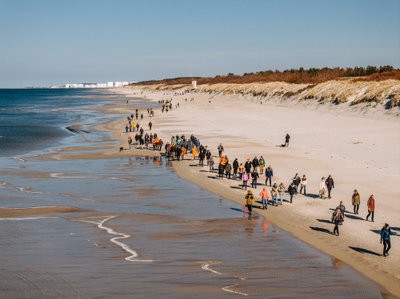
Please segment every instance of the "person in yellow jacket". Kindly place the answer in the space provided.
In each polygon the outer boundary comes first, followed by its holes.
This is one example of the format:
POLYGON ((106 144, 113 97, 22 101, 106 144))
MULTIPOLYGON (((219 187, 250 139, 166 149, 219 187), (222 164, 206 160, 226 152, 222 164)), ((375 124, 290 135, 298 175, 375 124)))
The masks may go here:
POLYGON ((251 190, 248 190, 246 195, 245 196, 246 204, 245 204, 248 210, 250 215, 252 215, 252 206, 254 201, 254 197, 251 190))

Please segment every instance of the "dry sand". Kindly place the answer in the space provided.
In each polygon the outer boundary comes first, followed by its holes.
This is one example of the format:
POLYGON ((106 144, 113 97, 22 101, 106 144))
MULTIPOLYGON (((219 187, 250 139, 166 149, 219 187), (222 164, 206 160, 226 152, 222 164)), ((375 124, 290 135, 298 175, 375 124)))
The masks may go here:
MULTIPOLYGON (((166 142, 174 134, 195 135, 216 154, 218 143, 222 143, 231 162, 236 158, 243 163, 247 157, 262 156, 274 169, 274 182, 284 182, 286 187, 295 173, 308 176, 308 193, 317 195, 320 178, 331 174, 335 181, 332 199, 328 200, 297 195, 292 205, 288 203, 278 207, 270 207, 268 211, 256 211, 302 240, 351 265, 366 276, 382 285, 395 295, 400 296, 400 255, 399 236, 392 236, 391 256, 384 258, 380 255, 383 247, 379 243, 379 231, 386 221, 399 233, 400 221, 399 214, 400 210, 398 185, 400 180, 400 125, 396 111, 388 116, 384 110, 367 111, 363 110, 350 111, 349 107, 297 102, 268 101, 260 105, 260 98, 246 95, 209 93, 176 94, 177 90, 150 90, 124 89, 126 96, 139 96, 156 100, 174 98, 173 103, 181 103, 179 108, 163 114, 158 110, 153 121, 153 132, 157 132, 166 142), (360 217, 365 218, 367 211, 367 200, 370 194, 374 194, 376 199, 375 223, 347 217, 338 237, 331 235, 333 225, 329 222, 333 209, 343 200, 348 210, 352 212, 351 197, 354 188, 359 190, 361 196, 360 217), (286 131, 292 136, 289 148, 281 148, 286 131)), ((229 199, 244 204, 244 191, 237 189, 239 181, 213 179, 213 175, 196 166, 194 161, 174 163, 177 174, 204 188, 229 199)), ((108 128, 114 129, 123 146, 127 147, 126 135, 121 133, 125 125, 125 119, 108 128)), ((265 181, 263 175, 259 182, 265 181)), ((256 192, 261 191, 261 185, 256 192)))

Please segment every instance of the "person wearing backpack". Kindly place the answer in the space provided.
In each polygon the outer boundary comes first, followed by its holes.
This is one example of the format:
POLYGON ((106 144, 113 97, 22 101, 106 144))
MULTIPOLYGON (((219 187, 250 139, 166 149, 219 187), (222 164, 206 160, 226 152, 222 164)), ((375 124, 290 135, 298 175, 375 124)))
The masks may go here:
POLYGON ((248 210, 250 215, 252 215, 252 207, 254 199, 254 197, 251 190, 248 190, 247 194, 245 195, 246 205, 246 206, 248 210))
POLYGON ((339 236, 339 225, 342 225, 344 219, 343 217, 342 210, 341 212, 340 208, 336 208, 336 209, 332 216, 332 221, 335 225, 334 227, 333 234, 337 234, 335 235, 339 236))

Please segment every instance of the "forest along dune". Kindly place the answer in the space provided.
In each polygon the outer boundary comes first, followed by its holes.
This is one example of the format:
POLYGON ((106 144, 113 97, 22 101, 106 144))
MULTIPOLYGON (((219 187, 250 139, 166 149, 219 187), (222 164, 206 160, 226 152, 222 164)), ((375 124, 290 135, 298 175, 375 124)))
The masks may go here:
MULTIPOLYGON (((198 85, 194 91, 190 85, 138 85, 118 90, 130 98, 139 96, 155 100, 173 100, 173 104, 180 103, 180 107, 165 113, 157 110, 152 129, 168 142, 172 135, 193 134, 216 155, 218 146, 221 142, 231 163, 235 157, 241 162, 261 156, 274 168, 273 182, 283 182, 287 187, 295 173, 308 175, 308 196, 296 195, 293 204, 285 203, 278 208, 271 207, 268 211, 256 210, 261 214, 306 242, 346 262, 400 297, 400 236, 393 236, 391 254, 386 258, 382 258, 382 246, 379 242, 379 232, 386 221, 399 233, 400 195, 398 187, 400 180, 400 135, 399 108, 400 80, 388 80, 377 82, 356 82, 347 80, 335 80, 317 84, 293 84, 278 82, 263 83, 198 85), (330 222, 332 211, 342 199, 348 211, 339 237, 332 235, 333 226, 330 222), (335 181, 332 199, 318 199, 319 181, 331 174, 335 181), (367 200, 372 193, 376 197, 375 222, 366 222, 367 200), (354 188, 359 190, 361 197, 359 215, 353 215, 351 199, 354 188), (281 148, 286 132, 292 136, 289 148, 281 148)), ((216 175, 194 166, 193 161, 175 163, 178 175, 220 195, 243 204, 244 191, 238 189, 239 181, 223 179, 219 180, 211 179, 216 175)), ((120 144, 127 146, 126 136, 122 135, 120 144)), ((260 185, 254 192, 257 200, 261 189, 260 185)), ((120 132, 125 125, 125 120, 121 120, 120 132)), ((259 183, 263 183, 266 178, 262 174, 259 183)))

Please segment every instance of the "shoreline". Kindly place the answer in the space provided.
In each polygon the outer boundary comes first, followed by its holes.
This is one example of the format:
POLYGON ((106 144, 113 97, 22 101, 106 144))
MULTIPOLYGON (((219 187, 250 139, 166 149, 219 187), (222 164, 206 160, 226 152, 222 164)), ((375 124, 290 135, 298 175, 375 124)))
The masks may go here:
MULTIPOLYGON (((376 262, 361 254, 344 246, 337 248, 338 240, 333 236, 309 229, 306 224, 310 222, 304 215, 297 213, 295 209, 291 209, 286 202, 284 205, 276 209, 272 207, 267 211, 255 209, 255 211, 298 239, 329 255, 333 256, 343 261, 365 276, 381 285, 388 291, 395 295, 400 297, 399 277, 395 277, 392 273, 388 273, 377 267, 376 262)), ((102 147, 103 151, 90 153, 81 153, 78 147, 78 153, 73 153, 74 149, 68 149, 38 157, 32 159, 54 159, 58 160, 79 159, 102 159, 135 156, 149 157, 160 156, 160 151, 136 149, 134 145, 131 150, 127 150, 126 133, 121 133, 125 119, 109 118, 110 121, 94 126, 100 131, 111 132, 116 143, 115 147, 102 147), (116 149, 118 141, 126 149, 120 152, 116 149)), ((173 162, 173 168, 178 176, 195 184, 200 187, 231 201, 243 204, 244 191, 238 191, 231 187, 231 182, 216 183, 208 177, 209 173, 197 171, 200 167, 189 167, 193 160, 187 160, 179 163, 173 162)), ((160 137, 166 138, 171 131, 178 133, 179 129, 171 128, 181 123, 171 122, 171 114, 177 117, 177 113, 182 114, 179 109, 167 114, 162 115, 159 109, 155 109, 156 115, 153 121, 154 125, 153 131, 160 132, 160 137)), ((110 106, 101 111, 106 115, 109 108, 112 116, 115 111, 128 113, 131 105, 125 106, 120 102, 117 109, 110 106)), ((156 98, 150 99, 151 95, 135 96, 150 101, 158 100, 156 98)), ((229 142, 232 136, 225 139, 220 139, 224 144, 229 142)), ((312 204, 314 199, 304 198, 305 202, 312 204)), ((324 216, 329 217, 331 212, 326 211, 324 216)), ((161 98, 172 97, 159 94, 161 98)), ((297 196, 296 201, 300 201, 304 199, 297 196)), ((180 102, 185 96, 177 97, 180 102)), ((197 137, 196 128, 193 128, 193 132, 197 137)), ((336 204, 336 200, 331 200, 331 204, 336 204)), ((246 146, 252 145, 250 142, 246 142, 246 146)), ((255 194, 258 200, 258 194, 259 188, 255 194)), ((346 239, 346 230, 342 233, 346 239)), ((288 154, 282 158, 289 159, 288 154)), ((143 121, 147 123, 147 115, 143 121)), ((201 141, 207 140, 201 136, 201 141)), ((346 222, 351 224, 350 219, 346 222)), ((202 143, 209 144, 207 141, 202 143)))
MULTIPOLYGON (((392 250, 396 250, 391 256, 392 261, 386 261, 380 256, 369 256, 368 251, 376 254, 375 250, 362 250, 366 247, 360 239, 350 243, 346 243, 353 236, 346 236, 346 225, 349 230, 356 220, 347 218, 342 233, 340 237, 344 242, 338 240, 335 236, 318 231, 315 222, 308 219, 307 214, 298 213, 296 209, 289 208, 290 204, 285 203, 284 206, 266 211, 255 209, 255 211, 305 243, 309 244, 323 252, 343 261, 368 278, 378 283, 396 296, 400 296, 400 275, 394 266, 398 259, 396 245, 392 250), (389 268, 391 272, 386 271, 383 266, 389 268)), ((173 168, 178 176, 193 183, 226 199, 243 204, 244 191, 238 191, 228 183, 216 183, 208 177, 209 173, 197 171, 198 167, 190 167, 190 160, 182 162, 172 162, 173 168)), ((164 137, 168 136, 165 132, 189 133, 185 130, 174 129, 170 127, 181 123, 182 119, 177 120, 182 113, 179 108, 170 113, 162 115, 157 109, 154 131, 162 130, 160 136, 164 137), (170 114, 177 116, 169 127, 165 128, 171 120, 170 114)), ((183 106, 182 99, 193 96, 198 100, 199 94, 172 95, 173 93, 164 94, 166 91, 157 93, 148 93, 142 98, 155 100, 165 98, 174 98, 174 101, 179 101, 183 106)), ((296 201, 306 205, 314 205, 315 200, 297 195, 296 201)), ((331 210, 326 209, 319 218, 330 219, 331 210)), ((375 246, 380 253, 379 236, 376 234, 375 246)), ((335 207, 340 197, 330 200, 331 207, 335 207)), ((231 136, 224 137, 219 140, 224 144, 229 142, 231 136)), ((203 134, 199 137, 203 144, 210 146, 209 138, 205 143, 203 134)), ((215 147, 211 146, 215 155, 216 142, 212 140, 215 147)), ((333 224, 328 224, 329 230, 333 229, 333 224)), ((192 133, 198 136, 195 127, 192 133)), ((289 159, 288 155, 284 155, 282 159, 289 159)), ((232 161, 233 157, 230 152, 228 155, 232 161)), ((260 187, 255 194, 257 199, 260 187)), ((274 149, 272 155, 278 155, 274 149)), ((120 140, 124 145, 124 141, 120 136, 120 140)), ((203 95, 208 99, 210 95, 203 95)), ((221 104, 225 108, 225 101, 221 104)), ((118 128, 117 121, 114 128, 118 128)), ((322 165, 323 169, 329 165, 322 165)), ((324 204, 329 204, 327 199, 324 204)), ((397 243, 393 239, 391 243, 397 243)), ((370 223, 365 223, 370 227, 370 223)), ((199 107, 190 107, 194 109, 199 107)))

